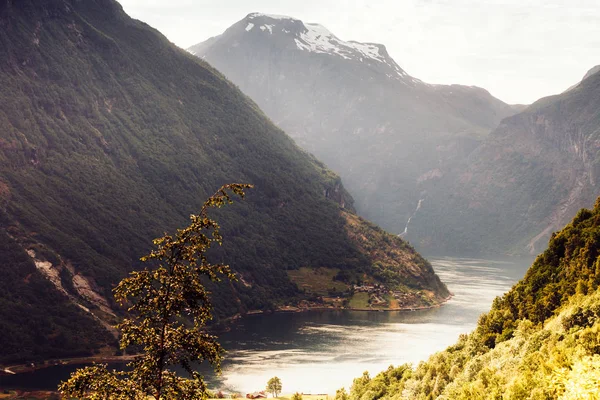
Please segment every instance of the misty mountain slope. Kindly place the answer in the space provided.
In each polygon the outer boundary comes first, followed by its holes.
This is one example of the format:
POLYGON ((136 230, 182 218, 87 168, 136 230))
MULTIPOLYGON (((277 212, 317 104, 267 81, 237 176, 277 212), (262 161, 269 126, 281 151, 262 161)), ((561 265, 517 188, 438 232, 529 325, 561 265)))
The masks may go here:
POLYGON ((444 174, 447 168, 468 155, 503 118, 517 112, 479 87, 430 85, 408 75, 389 55, 384 45, 341 40, 321 25, 305 23, 297 19, 253 13, 233 25, 222 34, 188 49, 193 54, 206 60, 222 72, 254 100, 274 122, 294 138, 296 142, 322 160, 341 176, 355 200, 360 213, 396 233, 402 233, 421 196, 421 183, 444 174))
POLYGON ((427 291, 433 304, 449 294, 429 264, 402 240, 361 243, 350 232, 370 232, 377 229, 364 221, 348 226, 348 214, 353 212, 352 200, 336 175, 304 151, 266 118, 254 103, 213 68, 175 46, 153 28, 128 17, 114 0, 5 0, 0 2, 0 234, 10 244, 0 246, 0 260, 11 260, 4 267, 18 270, 4 275, 0 291, 0 323, 4 332, 19 333, 3 338, 0 361, 87 354, 114 340, 103 328, 116 321, 119 311, 112 301, 111 288, 131 269, 140 267, 139 257, 149 252, 152 239, 188 223, 188 219, 220 185, 231 182, 255 183, 246 200, 215 213, 224 233, 224 245, 213 252, 212 260, 229 262, 240 280, 212 287, 216 316, 227 316, 253 309, 269 309, 307 298, 290 279, 287 271, 307 266, 341 270, 347 279, 360 276, 400 279, 411 276, 404 289, 410 293, 427 291), (404 258, 382 265, 370 249, 375 245, 383 252, 399 252, 404 258))
POLYGON ((478 253, 539 253, 552 233, 560 228, 582 207, 589 207, 600 193, 600 73, 588 77, 573 89, 562 94, 542 99, 530 106, 523 112, 506 119, 469 158, 466 164, 457 168, 429 189, 429 196, 412 222, 411 241, 424 248, 435 246, 442 251, 468 251, 478 253))
POLYGON ((589 70, 583 78, 582 81, 600 72, 600 65, 597 65, 595 66, 589 70))
POLYGON ((600 65, 597 65, 590 69, 584 76, 581 81, 567 89, 567 91, 571 90, 576 87, 584 80, 599 72, 600 72, 600 65))

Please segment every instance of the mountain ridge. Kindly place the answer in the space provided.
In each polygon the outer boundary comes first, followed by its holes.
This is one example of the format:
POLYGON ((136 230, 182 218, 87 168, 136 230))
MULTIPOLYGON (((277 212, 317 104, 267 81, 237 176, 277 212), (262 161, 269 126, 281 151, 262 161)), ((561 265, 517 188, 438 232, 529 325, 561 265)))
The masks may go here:
POLYGON ((290 17, 273 18, 251 14, 235 23, 222 34, 187 50, 211 63, 257 103, 274 122, 292 136, 301 147, 314 154, 340 175, 348 188, 354 195, 356 208, 363 216, 398 234, 402 232, 423 194, 422 182, 445 173, 448 168, 466 157, 503 118, 517 112, 512 107, 493 97, 483 89, 466 86, 429 85, 407 74, 389 55, 383 46, 372 44, 375 58, 362 57, 360 52, 346 53, 341 42, 355 46, 358 42, 343 42, 328 30, 308 45, 297 46, 298 36, 312 25, 290 17))
POLYGON ((568 92, 540 99, 520 113, 505 119, 470 157, 429 190, 429 196, 420 212, 412 221, 413 228, 411 240, 422 249, 433 244, 444 250, 461 249, 477 254, 537 254, 554 231, 558 230, 583 207, 589 207, 600 193, 598 182, 598 128, 600 124, 598 109, 600 102, 600 75, 593 74, 568 92))
POLYGON ((201 54, 206 48, 224 36, 239 32, 243 26, 245 32, 252 34, 277 35, 291 39, 286 45, 314 54, 324 54, 339 57, 343 59, 363 62, 380 67, 386 70, 388 77, 407 81, 404 83, 422 83, 407 75, 389 55, 383 44, 341 40, 321 24, 315 23, 307 23, 289 16, 266 14, 254 12, 249 14, 243 19, 229 28, 224 34, 212 37, 206 41, 186 49, 193 55, 201 54))
POLYGON ((568 88, 565 92, 569 91, 573 89, 586 79, 599 72, 600 72, 600 65, 597 65, 588 70, 588 71, 583 77, 580 82, 577 83, 568 88))

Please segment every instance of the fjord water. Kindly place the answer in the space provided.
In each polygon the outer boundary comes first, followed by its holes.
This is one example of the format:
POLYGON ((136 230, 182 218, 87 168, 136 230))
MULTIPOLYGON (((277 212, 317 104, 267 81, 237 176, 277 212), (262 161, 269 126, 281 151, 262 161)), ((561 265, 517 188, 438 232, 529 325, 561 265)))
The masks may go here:
POLYGON ((455 296, 442 307, 427 310, 402 312, 318 311, 302 313, 251 316, 242 320, 220 338, 223 344, 229 351, 218 386, 228 390, 244 392, 262 389, 269 378, 276 375, 282 379, 284 392, 331 393, 343 386, 348 388, 354 379, 367 370, 372 376, 390 366, 408 362, 416 363, 456 342, 459 335, 474 330, 479 315, 489 309, 494 298, 504 293, 523 276, 532 260, 524 260, 503 262, 484 260, 443 258, 431 260, 435 270, 455 296))
MULTIPOLYGON (((427 310, 395 312, 317 311, 248 316, 234 323, 230 331, 220 334, 220 341, 227 350, 222 376, 217 377, 204 368, 211 387, 244 393, 263 389, 268 379, 275 375, 281 378, 284 392, 331 393, 343 386, 348 388, 354 379, 367 370, 372 376, 390 366, 408 362, 416 363, 454 343, 460 334, 470 332, 475 326, 479 315, 489 309, 494 298, 502 294, 521 278, 531 264, 531 260, 492 261, 488 260, 444 258, 431 260, 435 270, 455 296, 442 307, 427 310)), ((0 377, 0 388, 13 387, 44 389, 54 389, 58 382, 67 378, 75 366, 60 366, 14 376, 0 377)))

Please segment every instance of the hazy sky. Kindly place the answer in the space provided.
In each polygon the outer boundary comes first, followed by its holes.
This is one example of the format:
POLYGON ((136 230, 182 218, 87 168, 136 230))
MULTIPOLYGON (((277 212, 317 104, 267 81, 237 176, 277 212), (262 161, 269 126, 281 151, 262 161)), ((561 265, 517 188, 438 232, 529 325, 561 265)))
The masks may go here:
POLYGON ((582 78, 587 70, 600 63, 600 0, 136 0, 121 0, 122 5, 131 16, 146 22, 159 30, 177 45, 185 48, 218 34, 252 11, 293 16, 308 22, 319 22, 341 39, 385 44, 390 54, 403 69, 413 76, 429 83, 458 83, 483 87, 502 100, 511 103, 530 103, 541 97, 561 92, 582 78))

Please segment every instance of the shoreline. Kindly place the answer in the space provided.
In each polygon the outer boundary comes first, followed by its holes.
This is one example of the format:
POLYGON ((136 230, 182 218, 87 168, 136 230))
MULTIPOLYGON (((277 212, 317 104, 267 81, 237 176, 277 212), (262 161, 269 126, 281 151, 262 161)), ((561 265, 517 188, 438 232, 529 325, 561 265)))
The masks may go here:
POLYGON ((378 308, 374 307, 364 308, 340 307, 323 305, 298 307, 290 306, 280 307, 274 310, 251 310, 244 314, 239 313, 231 317, 222 320, 221 323, 224 323, 236 320, 247 316, 277 313, 298 313, 312 311, 354 311, 377 312, 406 312, 427 310, 441 307, 453 298, 455 294, 451 293, 448 296, 436 304, 425 306, 409 306, 397 308, 378 308))
MULTIPOLYGON (((247 316, 277 313, 299 313, 313 311, 349 311, 372 312, 407 312, 428 310, 441 307, 453 298, 455 294, 451 294, 437 304, 426 306, 405 307, 397 308, 358 308, 327 306, 322 305, 318 306, 294 307, 291 306, 281 307, 275 310, 251 310, 244 314, 239 313, 235 315, 222 320, 216 325, 215 330, 228 329, 222 325, 227 325, 242 318, 247 316)), ((125 363, 134 359, 137 355, 124 355, 120 356, 90 356, 52 359, 44 360, 38 363, 22 364, 7 366, 0 366, 0 375, 8 376, 27 373, 42 369, 58 366, 81 364, 104 363, 125 363)))
POLYGON ((229 331, 232 323, 245 317, 259 315, 263 315, 279 313, 299 313, 315 311, 348 311, 371 312, 405 312, 422 311, 441 307, 454 297, 454 293, 451 293, 438 303, 427 306, 420 306, 393 308, 360 308, 340 307, 320 305, 298 307, 292 306, 286 306, 280 307, 274 310, 250 310, 244 314, 238 313, 230 317, 225 318, 216 323, 212 328, 216 331, 229 331))
POLYGON ((89 356, 53 359, 44 360, 37 363, 21 364, 13 365, 4 367, 0 365, 0 374, 5 376, 22 374, 32 372, 34 371, 57 366, 61 366, 79 364, 108 363, 125 363, 133 360, 137 356, 133 355, 124 355, 120 356, 89 356))

